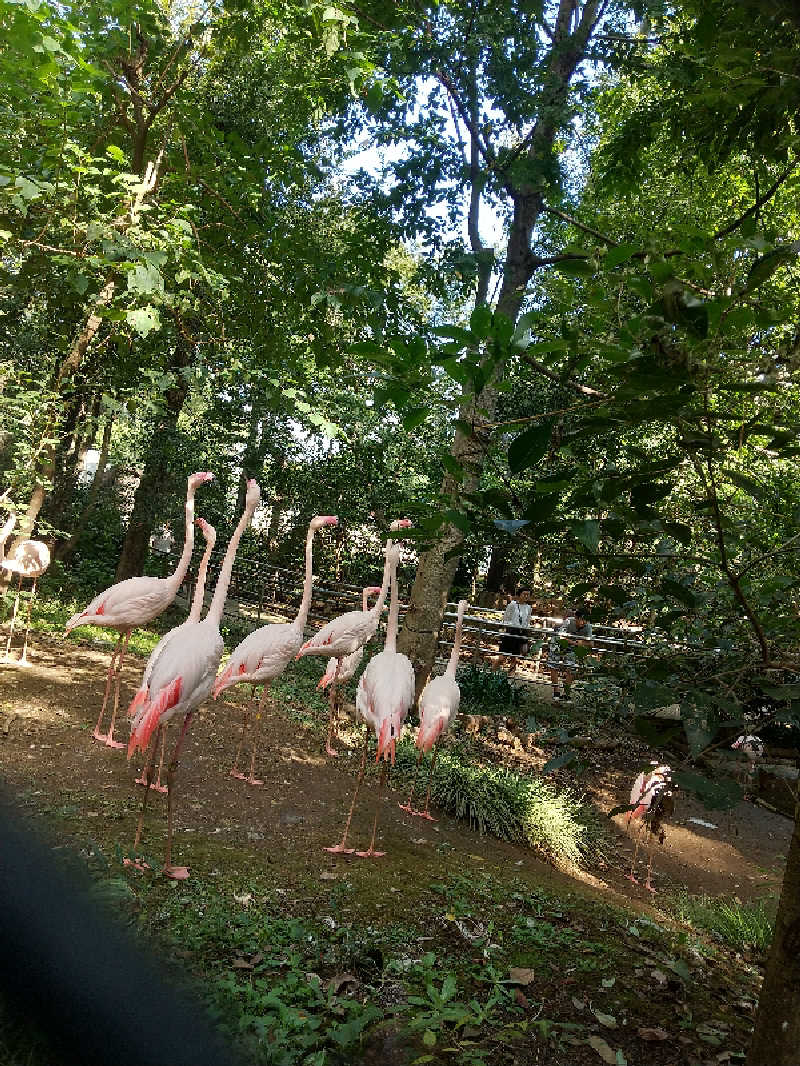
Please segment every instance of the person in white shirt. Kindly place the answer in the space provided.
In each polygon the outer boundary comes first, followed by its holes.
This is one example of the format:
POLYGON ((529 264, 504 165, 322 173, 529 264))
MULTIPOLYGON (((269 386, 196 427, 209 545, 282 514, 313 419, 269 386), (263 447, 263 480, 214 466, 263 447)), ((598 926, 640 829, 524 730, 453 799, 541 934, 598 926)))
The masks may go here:
MULTIPOLYGON (((521 589, 517 598, 511 598, 504 611, 503 620, 506 626, 506 632, 500 640, 499 651, 518 656, 526 655, 529 647, 529 629, 531 613, 531 591, 527 589, 521 589)), ((512 658, 509 669, 511 673, 515 672, 518 659, 512 658)))

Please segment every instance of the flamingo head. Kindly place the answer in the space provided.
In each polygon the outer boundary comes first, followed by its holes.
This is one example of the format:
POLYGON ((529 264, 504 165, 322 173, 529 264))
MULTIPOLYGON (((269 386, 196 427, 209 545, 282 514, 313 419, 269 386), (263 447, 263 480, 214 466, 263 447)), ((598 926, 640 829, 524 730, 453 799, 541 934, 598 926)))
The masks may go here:
POLYGON ((392 522, 390 526, 390 531, 397 531, 401 529, 409 528, 413 525, 410 519, 399 519, 392 522))
POLYGON ((195 520, 195 524, 200 528, 209 547, 213 548, 216 540, 216 531, 214 527, 203 519, 200 518, 195 520))
POLYGON ((382 591, 380 586, 372 586, 365 589, 365 591, 367 598, 380 595, 381 591, 382 591))
POLYGON ((235 684, 237 679, 235 668, 233 664, 229 663, 227 667, 216 677, 213 688, 212 693, 214 700, 218 697, 220 693, 235 684))
POLYGON ((325 526, 334 526, 338 525, 338 516, 324 515, 326 516, 317 516, 311 521, 310 526, 311 530, 315 531, 325 526))
POLYGON ((401 551, 400 546, 396 544, 392 544, 387 553, 386 558, 390 566, 395 569, 399 566, 401 559, 401 551))
POLYGON ((189 490, 193 490, 201 485, 212 481, 214 476, 211 472, 197 472, 189 476, 188 481, 189 490))
POLYGON ((376 763, 382 758, 395 764, 395 754, 396 744, 402 733, 403 721, 405 716, 402 711, 397 710, 383 719, 378 736, 378 746, 376 756, 376 763))

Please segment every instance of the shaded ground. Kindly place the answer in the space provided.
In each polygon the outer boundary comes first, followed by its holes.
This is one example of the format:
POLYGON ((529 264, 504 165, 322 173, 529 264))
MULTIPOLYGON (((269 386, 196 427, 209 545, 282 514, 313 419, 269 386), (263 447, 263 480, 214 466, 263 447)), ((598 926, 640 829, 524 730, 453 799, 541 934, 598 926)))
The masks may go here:
MULTIPOLYGON (((652 925, 636 926, 632 914, 657 916, 645 891, 625 880, 631 849, 622 835, 598 846, 585 872, 570 876, 538 860, 529 850, 480 836, 448 816, 433 825, 407 816, 397 808, 397 794, 390 791, 381 804, 378 843, 390 856, 375 862, 333 857, 321 849, 338 839, 359 756, 355 749, 334 762, 324 756, 321 733, 271 706, 264 717, 258 770, 265 786, 252 788, 228 776, 240 728, 237 704, 211 704, 195 718, 179 771, 174 862, 190 865, 193 878, 183 886, 122 870, 119 859, 132 842, 141 795, 123 755, 91 740, 110 649, 40 637, 33 642, 30 669, 4 667, 0 673, 0 771, 19 801, 39 812, 88 854, 101 853, 116 876, 125 876, 150 924, 169 939, 176 927, 170 906, 206 898, 249 916, 258 905, 325 925, 334 940, 346 929, 381 944, 381 960, 407 958, 414 974, 429 950, 449 959, 470 959, 480 984, 493 957, 537 975, 515 987, 513 1031, 494 1049, 481 1043, 487 1061, 598 1063, 603 1053, 585 1042, 592 1035, 626 1051, 630 1065, 645 1060, 655 1066, 712 1061, 743 1048, 755 998, 756 972, 746 961, 728 959, 720 966, 720 949, 700 948, 685 932, 661 933, 652 925), (642 1027, 663 1027, 669 1038, 637 1036, 642 1027), (627 913, 596 907, 598 899, 627 908, 627 913), (525 1038, 524 1053, 513 1042, 525 1038)), ((713 815, 682 796, 678 814, 656 859, 657 885, 751 898, 777 889, 790 829, 789 821, 745 803, 731 816, 713 815), (717 824, 714 831, 688 821, 694 817, 717 824)), ((607 751, 591 755, 584 787, 600 811, 625 801, 632 770, 646 753, 607 751)), ((195 960, 200 972, 259 969, 233 940, 213 949, 198 946, 195 960)), ((163 853, 165 799, 153 795, 143 848, 156 864, 163 853)), ((363 1061, 406 1062, 410 1053, 393 1029, 384 1037, 370 1039, 363 1061)), ((374 784, 354 819, 353 843, 365 847, 372 824, 374 784)), ((123 701, 126 706, 141 675, 142 660, 129 659, 124 670, 123 701)), ((367 986, 367 975, 356 973, 341 993, 367 986)), ((426 1041, 410 1049, 418 1055, 435 1046, 426 1041)), ((343 960, 333 953, 327 966, 336 970, 343 960)), ((380 989, 393 985, 384 968, 380 989)), ((463 1025, 459 1054, 467 1055, 463 1025)), ((424 1032, 438 1033, 436 1021, 424 1032)))

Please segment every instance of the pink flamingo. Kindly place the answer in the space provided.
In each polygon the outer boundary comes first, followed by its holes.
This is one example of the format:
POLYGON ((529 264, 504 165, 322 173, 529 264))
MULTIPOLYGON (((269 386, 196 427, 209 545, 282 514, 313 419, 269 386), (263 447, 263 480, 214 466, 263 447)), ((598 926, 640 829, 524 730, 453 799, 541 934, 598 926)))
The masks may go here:
MULTIPOLYGON (((350 654, 340 658, 332 657, 328 660, 325 671, 317 686, 317 690, 322 690, 335 681, 337 685, 345 683, 354 676, 363 658, 364 650, 363 645, 350 654)), ((329 756, 338 756, 338 752, 332 747, 333 741, 337 739, 336 722, 338 708, 336 699, 331 704, 329 712, 329 726, 326 747, 326 751, 329 756)), ((362 592, 362 613, 367 614, 369 597, 380 593, 380 587, 374 586, 365 588, 362 592)))
POLYGON ((17 575, 17 588, 10 623, 5 653, 4 662, 10 662, 10 650, 15 627, 23 577, 33 581, 28 603, 25 634, 22 654, 17 664, 24 667, 30 665, 27 656, 27 647, 33 603, 36 595, 37 580, 46 570, 50 563, 50 551, 46 544, 37 540, 24 540, 15 545, 10 556, 5 557, 5 544, 15 525, 17 517, 12 511, 0 531, 0 566, 8 573, 17 575))
MULTIPOLYGON (((260 500, 260 488, 253 479, 247 482, 246 507, 228 545, 212 600, 205 619, 194 624, 177 627, 154 664, 147 686, 139 690, 128 712, 133 719, 128 750, 128 760, 136 750, 145 751, 152 737, 152 750, 146 757, 148 786, 152 778, 152 764, 160 730, 173 718, 184 715, 183 726, 167 770, 168 808, 168 825, 164 872, 166 876, 178 880, 185 880, 189 874, 187 867, 174 867, 171 862, 171 850, 173 826, 174 780, 180 750, 195 710, 211 693, 223 651, 223 641, 219 628, 239 541, 260 500)), ((134 844, 134 853, 139 847, 149 791, 149 786, 145 792, 134 844)))
MULTIPOLYGON (((320 628, 314 636, 304 643, 297 654, 297 658, 309 655, 329 655, 338 660, 353 654, 366 645, 376 632, 389 584, 389 554, 392 543, 391 539, 386 542, 385 552, 386 556, 382 586, 378 592, 378 599, 371 610, 351 611, 335 618, 320 628)), ((330 723, 334 720, 338 676, 333 674, 329 695, 329 731, 326 750, 329 755, 338 755, 331 745, 332 735, 330 723)), ((409 519, 401 519, 393 522, 389 528, 394 531, 410 527, 411 523, 409 519)))
POLYGON ((304 638, 304 630, 312 597, 312 551, 314 534, 322 527, 339 524, 337 516, 315 516, 308 528, 305 550, 305 574, 302 598, 297 615, 291 623, 276 623, 263 626, 251 633, 234 649, 224 670, 216 679, 213 692, 215 699, 226 689, 237 683, 250 683, 252 687, 250 699, 244 713, 242 732, 230 775, 255 786, 263 785, 263 781, 255 778, 254 770, 263 709, 272 680, 279 676, 295 658, 304 638), (258 683, 264 683, 256 712, 256 721, 249 776, 245 777, 238 769, 238 761, 258 683))
POLYGON ((381 857, 386 853, 374 849, 380 799, 386 776, 386 764, 389 758, 394 765, 396 741, 401 737, 403 723, 414 700, 415 692, 415 678, 412 664, 406 656, 396 651, 396 638, 398 625, 399 603, 396 575, 400 555, 398 547, 391 546, 387 552, 392 587, 391 602, 384 649, 370 660, 359 682, 356 701, 357 712, 365 722, 365 739, 358 780, 341 841, 337 845, 324 849, 330 852, 352 854, 353 850, 346 846, 349 829, 365 770, 370 726, 375 733, 377 740, 376 762, 383 758, 370 845, 367 850, 354 852, 359 857, 381 857))
POLYGON ((674 803, 672 789, 671 767, 665 765, 656 765, 652 770, 640 773, 637 777, 631 790, 630 803, 635 809, 628 812, 627 825, 629 826, 632 819, 641 819, 633 856, 630 873, 627 878, 634 883, 638 883, 634 873, 643 828, 647 825, 651 835, 648 847, 648 866, 645 886, 650 892, 654 892, 651 882, 653 842, 657 838, 662 845, 666 836, 662 820, 674 812, 674 803))
POLYGON ((94 739, 116 749, 126 746, 113 740, 114 725, 118 709, 120 680, 123 658, 132 630, 147 624, 163 612, 173 601, 188 569, 194 544, 194 497, 197 486, 213 480, 213 474, 199 471, 188 478, 185 509, 186 531, 184 548, 176 569, 170 577, 165 579, 147 576, 132 577, 112 586, 95 597, 85 610, 75 615, 66 623, 65 633, 79 626, 91 624, 117 630, 119 637, 110 661, 103 703, 93 734, 94 739), (114 704, 108 734, 101 734, 100 728, 109 697, 111 682, 115 674, 114 704))
POLYGON ((451 726, 458 713, 460 702, 460 690, 456 677, 462 638, 463 618, 468 606, 468 600, 460 600, 458 609, 453 646, 448 666, 444 674, 430 679, 423 690, 419 700, 420 723, 416 741, 419 753, 410 795, 406 803, 399 805, 401 809, 412 815, 435 821, 429 813, 429 806, 433 776, 440 738, 451 726), (424 811, 415 811, 411 806, 420 764, 424 754, 432 748, 434 752, 429 777, 424 811))
MULTIPOLYGON (((139 706, 146 698, 149 681, 155 663, 174 636, 188 626, 198 623, 203 608, 208 564, 216 541, 216 529, 203 519, 196 519, 195 523, 201 530, 206 542, 206 548, 199 565, 196 583, 189 615, 185 621, 167 633, 157 644, 152 651, 144 672, 143 681, 132 705, 139 706)), ((156 783, 151 782, 150 789, 163 793, 167 791, 167 787, 161 784, 161 779, 167 734, 166 728, 161 731, 161 752, 156 783)), ((147 767, 144 767, 141 776, 136 779, 136 784, 147 785, 146 774, 147 767)))

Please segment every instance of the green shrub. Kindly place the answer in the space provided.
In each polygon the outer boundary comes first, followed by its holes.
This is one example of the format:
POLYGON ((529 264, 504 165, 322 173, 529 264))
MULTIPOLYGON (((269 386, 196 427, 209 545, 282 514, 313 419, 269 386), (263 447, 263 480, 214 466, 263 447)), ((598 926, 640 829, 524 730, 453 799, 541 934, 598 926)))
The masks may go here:
POLYGON ((773 901, 762 899, 747 903, 741 903, 734 899, 681 895, 672 901, 671 905, 676 917, 697 929, 707 932, 728 946, 738 950, 749 948, 765 953, 770 945, 773 931, 775 907, 773 901))
MULTIPOLYGON (((579 821, 580 805, 576 797, 568 791, 559 792, 549 782, 505 769, 467 761, 469 756, 452 747, 439 751, 431 795, 436 806, 450 814, 466 820, 481 833, 488 833, 501 839, 525 844, 552 860, 577 862, 580 858, 587 827, 579 821)), ((397 747, 397 771, 404 777, 410 778, 415 770, 417 751, 407 739, 397 747)))
POLYGON ((459 668, 457 678, 461 693, 461 708, 469 713, 492 714, 508 714, 514 711, 519 701, 519 692, 510 682, 506 673, 480 664, 470 664, 459 668))

